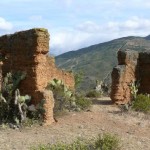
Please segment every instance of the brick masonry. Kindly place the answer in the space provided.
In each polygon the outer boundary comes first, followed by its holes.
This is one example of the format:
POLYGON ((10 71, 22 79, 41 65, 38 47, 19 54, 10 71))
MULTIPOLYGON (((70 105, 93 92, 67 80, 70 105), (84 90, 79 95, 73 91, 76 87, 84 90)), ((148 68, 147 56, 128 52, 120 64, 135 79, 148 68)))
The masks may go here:
POLYGON ((111 95, 110 95, 113 102, 116 103, 123 104, 127 103, 131 100, 131 96, 130 87, 129 88, 130 83, 135 81, 139 81, 140 85, 139 89, 139 93, 144 93, 142 94, 149 93, 150 93, 150 52, 140 52, 128 50, 126 51, 119 51, 118 54, 118 64, 117 66, 113 68, 112 74, 112 78, 111 95))
MULTIPOLYGON (((32 103, 37 104, 43 97, 51 97, 49 98, 53 97, 47 94, 46 95, 43 91, 47 85, 48 82, 54 78, 62 80, 67 86, 73 89, 74 87, 74 78, 73 74, 64 71, 59 69, 55 66, 55 62, 54 59, 49 60, 48 54, 49 50, 49 44, 50 36, 47 29, 41 28, 34 28, 36 29, 32 29, 25 31, 17 32, 13 34, 9 35, 5 35, 0 37, 0 51, 1 55, 6 57, 7 59, 3 61, 3 64, 1 65, 2 69, 2 76, 4 76, 9 72, 23 71, 27 73, 26 79, 22 81, 20 85, 20 90, 22 95, 27 94, 31 95, 32 97, 32 103)), ((47 103, 52 110, 51 103, 47 102, 47 103)), ((51 113, 50 115, 47 116, 51 116, 51 113)), ((48 111, 51 112, 53 111, 48 111)))

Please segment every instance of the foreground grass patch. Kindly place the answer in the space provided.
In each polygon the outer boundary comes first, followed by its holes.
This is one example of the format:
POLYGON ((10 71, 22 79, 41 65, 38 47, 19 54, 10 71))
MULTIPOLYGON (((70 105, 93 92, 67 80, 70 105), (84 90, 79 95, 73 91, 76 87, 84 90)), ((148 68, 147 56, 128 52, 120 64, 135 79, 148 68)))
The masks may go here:
POLYGON ((62 143, 44 145, 40 145, 35 147, 32 147, 31 150, 120 150, 120 142, 117 136, 109 134, 102 134, 104 135, 99 135, 97 138, 88 140, 79 140, 79 139, 70 144, 62 143))

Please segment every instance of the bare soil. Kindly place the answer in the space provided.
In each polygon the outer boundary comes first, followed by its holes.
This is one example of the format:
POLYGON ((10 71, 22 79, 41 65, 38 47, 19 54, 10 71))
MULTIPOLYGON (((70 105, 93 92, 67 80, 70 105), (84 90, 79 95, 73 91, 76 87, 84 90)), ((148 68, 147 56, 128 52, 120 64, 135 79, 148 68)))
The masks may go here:
POLYGON ((78 138, 89 139, 95 137, 99 134, 106 133, 111 133, 117 135, 121 141, 122 145, 122 150, 150 150, 150 116, 141 113, 133 112, 122 112, 116 105, 112 105, 109 98, 102 98, 93 100, 94 104, 90 110, 86 112, 72 112, 67 115, 58 118, 58 122, 54 123, 50 126, 44 127, 46 126, 36 126, 29 128, 25 128, 21 130, 5 129, 0 129, 0 150, 29 150, 31 146, 34 146, 40 144, 55 143, 59 141, 70 142, 78 138))

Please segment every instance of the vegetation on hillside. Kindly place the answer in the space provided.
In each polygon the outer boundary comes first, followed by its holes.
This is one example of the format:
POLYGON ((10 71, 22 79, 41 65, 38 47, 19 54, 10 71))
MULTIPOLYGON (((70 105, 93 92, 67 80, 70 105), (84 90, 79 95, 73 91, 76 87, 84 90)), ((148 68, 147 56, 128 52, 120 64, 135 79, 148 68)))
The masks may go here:
POLYGON ((85 48, 75 51, 71 51, 63 54, 56 57, 56 63, 58 67, 64 69, 69 70, 73 70, 73 72, 83 72, 84 74, 84 78, 81 85, 80 84, 80 89, 82 89, 86 91, 88 91, 94 88, 96 83, 95 82, 98 78, 98 80, 102 80, 109 74, 109 76, 106 80, 109 84, 110 82, 110 71, 111 73, 113 67, 117 64, 117 52, 120 47, 122 51, 123 50, 128 49, 139 51, 145 51, 146 49, 150 49, 150 44, 148 38, 148 37, 143 38, 139 37, 134 37, 130 36, 132 37, 127 37, 118 39, 103 43, 95 45, 85 48))

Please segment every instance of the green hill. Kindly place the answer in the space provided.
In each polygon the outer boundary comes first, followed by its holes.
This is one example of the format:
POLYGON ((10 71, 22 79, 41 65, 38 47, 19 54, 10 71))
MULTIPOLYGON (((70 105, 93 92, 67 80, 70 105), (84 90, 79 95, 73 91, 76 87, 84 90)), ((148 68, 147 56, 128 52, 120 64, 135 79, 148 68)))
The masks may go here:
MULTIPOLYGON (((66 70, 71 70, 75 72, 80 72, 80 71, 84 73, 84 80, 82 84, 81 83, 81 88, 85 90, 90 90, 88 89, 94 88, 96 79, 97 80, 104 80, 105 77, 111 72, 113 67, 118 64, 117 63, 117 52, 121 47, 121 50, 130 49, 140 51, 149 50, 150 48, 150 36, 144 37, 139 37, 129 36, 131 37, 126 37, 117 39, 107 42, 94 45, 93 45, 89 47, 83 48, 76 51, 71 51, 60 55, 55 58, 56 59, 56 63, 58 67, 66 70)), ((108 82, 109 78, 110 80, 110 75, 106 80, 108 82)))

